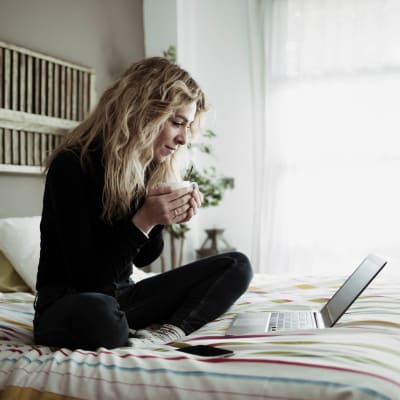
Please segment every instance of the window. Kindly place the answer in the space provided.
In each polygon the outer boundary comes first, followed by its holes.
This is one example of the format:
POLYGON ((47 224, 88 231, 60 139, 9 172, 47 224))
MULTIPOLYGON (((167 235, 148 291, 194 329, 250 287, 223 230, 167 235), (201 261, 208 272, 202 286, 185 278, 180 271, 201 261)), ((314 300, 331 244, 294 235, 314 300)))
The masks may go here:
POLYGON ((263 206, 259 253, 267 272, 314 273, 348 272, 370 251, 389 259, 400 258, 400 119, 399 115, 400 91, 400 2, 393 0, 276 0, 266 2, 265 36, 266 62, 264 71, 267 77, 265 124, 267 155, 264 186, 267 192, 263 206))

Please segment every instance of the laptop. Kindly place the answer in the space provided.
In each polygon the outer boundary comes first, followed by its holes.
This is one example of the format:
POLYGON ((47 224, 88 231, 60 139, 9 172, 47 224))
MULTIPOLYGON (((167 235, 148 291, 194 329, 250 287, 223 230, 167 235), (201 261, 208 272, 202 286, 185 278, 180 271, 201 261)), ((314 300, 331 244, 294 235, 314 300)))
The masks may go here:
POLYGON ((300 310, 292 311, 285 310, 269 311, 253 313, 238 313, 227 330, 225 335, 244 335, 262 333, 268 333, 306 329, 321 329, 333 327, 340 318, 373 280, 388 262, 375 255, 369 254, 361 263, 357 268, 345 281, 326 304, 319 310, 300 310))

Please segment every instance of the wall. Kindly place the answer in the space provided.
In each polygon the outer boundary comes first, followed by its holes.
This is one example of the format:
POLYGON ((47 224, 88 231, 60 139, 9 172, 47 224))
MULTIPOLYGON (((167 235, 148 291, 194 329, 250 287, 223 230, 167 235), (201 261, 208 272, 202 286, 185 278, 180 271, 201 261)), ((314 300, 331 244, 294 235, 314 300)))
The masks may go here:
POLYGON ((224 236, 232 246, 250 255, 252 247, 252 226, 254 193, 253 164, 253 144, 251 132, 252 106, 250 76, 248 33, 247 0, 168 0, 168 11, 163 10, 164 19, 155 21, 152 17, 163 4, 165 0, 144 0, 144 20, 146 55, 160 55, 171 43, 177 46, 178 63, 190 72, 203 88, 212 107, 205 126, 218 134, 212 144, 216 159, 202 160, 202 164, 213 163, 226 176, 233 177, 235 181, 235 189, 227 193, 220 206, 201 210, 197 219, 193 224, 187 241, 186 259, 193 258, 195 249, 201 245, 205 238, 204 229, 217 227, 226 229, 224 236))
MULTIPOLYGON (((100 93, 132 62, 144 57, 144 42, 142 8, 142 0, 68 0, 0 0, 0 40, 91 67, 96 70, 97 92, 100 93)), ((39 177, 0 174, 0 217, 34 215, 40 214, 43 188, 43 178, 39 177)))
POLYGON ((164 50, 167 50, 170 45, 176 45, 177 41, 177 7, 176 0, 143 0, 144 45, 146 57, 157 56, 161 56, 164 50))
POLYGON ((247 0, 191 0, 192 7, 180 7, 182 25, 180 39, 180 58, 184 66, 188 65, 202 86, 212 107, 206 127, 216 132, 217 138, 212 142, 216 160, 211 160, 224 176, 234 177, 235 185, 234 191, 228 191, 220 206, 202 210, 199 219, 199 232, 200 245, 205 236, 203 229, 217 227, 225 229, 225 237, 232 246, 251 256, 252 241, 253 195, 254 188, 252 156, 253 146, 251 130, 252 110, 250 75, 248 33, 247 0))

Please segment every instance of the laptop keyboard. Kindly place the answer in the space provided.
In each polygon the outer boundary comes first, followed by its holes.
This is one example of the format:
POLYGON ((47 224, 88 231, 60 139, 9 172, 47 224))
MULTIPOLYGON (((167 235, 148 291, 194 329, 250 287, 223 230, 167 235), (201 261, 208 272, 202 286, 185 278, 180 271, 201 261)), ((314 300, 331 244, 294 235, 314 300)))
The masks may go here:
POLYGON ((296 330, 297 329, 311 329, 316 327, 315 319, 312 312, 304 312, 300 311, 298 312, 272 312, 269 323, 268 331, 296 330))

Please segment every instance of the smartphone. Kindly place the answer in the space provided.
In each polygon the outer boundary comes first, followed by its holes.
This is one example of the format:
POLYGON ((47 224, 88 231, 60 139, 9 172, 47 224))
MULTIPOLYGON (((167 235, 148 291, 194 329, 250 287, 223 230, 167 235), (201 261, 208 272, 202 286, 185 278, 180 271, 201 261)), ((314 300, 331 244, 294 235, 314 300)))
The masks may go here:
POLYGON ((234 353, 233 351, 212 346, 206 345, 195 345, 193 346, 189 346, 181 348, 176 351, 178 351, 190 354, 206 357, 228 357, 233 355, 234 353))

